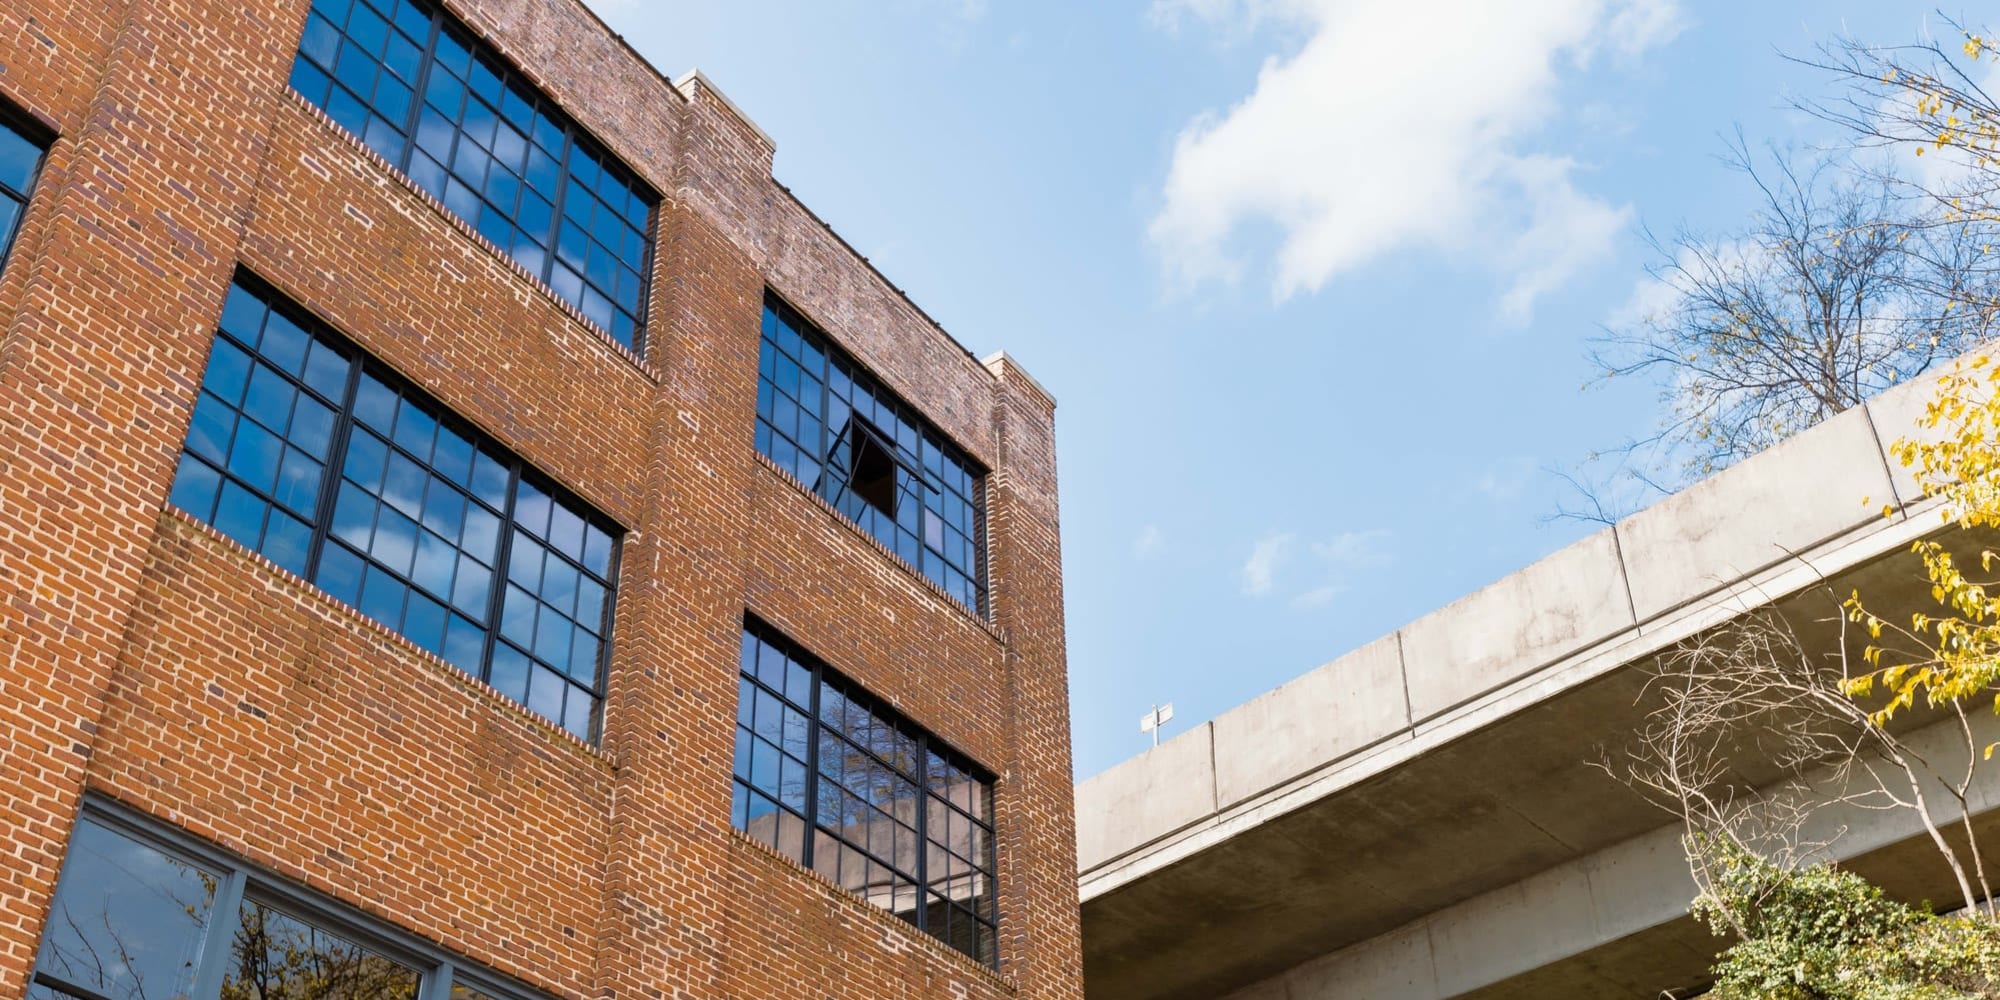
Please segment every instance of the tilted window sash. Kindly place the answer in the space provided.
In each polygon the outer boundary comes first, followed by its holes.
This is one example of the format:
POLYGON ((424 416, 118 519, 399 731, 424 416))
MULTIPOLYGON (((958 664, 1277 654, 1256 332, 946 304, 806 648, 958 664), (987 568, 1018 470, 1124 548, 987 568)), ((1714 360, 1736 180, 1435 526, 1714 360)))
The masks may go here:
POLYGON ((759 363, 758 412, 754 441, 758 450, 973 613, 988 613, 985 569, 984 476, 966 454, 908 404, 890 392, 794 310, 767 295, 759 363), (857 451, 879 453, 894 466, 894 484, 884 477, 857 484, 857 451))

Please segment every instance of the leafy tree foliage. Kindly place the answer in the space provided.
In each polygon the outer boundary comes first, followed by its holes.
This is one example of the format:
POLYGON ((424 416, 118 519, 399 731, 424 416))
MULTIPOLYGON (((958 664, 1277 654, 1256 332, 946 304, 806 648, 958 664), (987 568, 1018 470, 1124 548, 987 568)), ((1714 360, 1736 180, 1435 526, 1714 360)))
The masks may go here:
POLYGON ((1824 865, 1793 869, 1782 868, 1726 839, 1692 840, 1709 857, 1716 873, 1712 885, 1693 905, 1695 915, 1718 931, 1740 934, 1741 941, 1727 950, 1715 968, 1714 1000, 1968 1000, 2000 997, 2000 925, 1980 914, 1940 916, 1890 899, 1859 876, 1824 865))

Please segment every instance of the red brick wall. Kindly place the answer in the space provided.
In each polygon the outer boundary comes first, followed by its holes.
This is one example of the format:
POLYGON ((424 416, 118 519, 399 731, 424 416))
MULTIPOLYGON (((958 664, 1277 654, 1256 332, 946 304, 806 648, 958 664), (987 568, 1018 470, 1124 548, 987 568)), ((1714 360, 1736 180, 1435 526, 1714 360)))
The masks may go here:
POLYGON ((567 997, 1080 997, 1051 400, 1008 363, 978 364, 772 179, 769 141, 699 84, 682 95, 572 0, 466 0, 450 3, 662 194, 644 358, 625 352, 285 88, 306 0, 0 0, 0 94, 59 132, 0 288, 0 804, 0 997, 22 994, 75 812, 86 791, 116 799, 466 956, 567 997), (249 268, 627 528, 601 748, 585 746, 163 503, 223 297, 238 264, 249 268), (1002 969, 986 970, 729 829, 739 624, 747 607, 997 775, 1002 969), (759 319, 765 287, 777 289, 987 466, 992 620, 971 616, 755 454, 752 443, 759 319))

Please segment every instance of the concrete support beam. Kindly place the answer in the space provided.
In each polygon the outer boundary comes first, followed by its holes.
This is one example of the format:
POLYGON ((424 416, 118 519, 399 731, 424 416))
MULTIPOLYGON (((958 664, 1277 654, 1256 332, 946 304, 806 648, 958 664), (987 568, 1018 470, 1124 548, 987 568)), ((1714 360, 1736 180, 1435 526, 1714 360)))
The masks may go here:
MULTIPOLYGON (((1534 973, 1539 996, 1647 997, 1704 981, 1715 952, 1728 944, 1702 931, 1689 935, 1688 905, 1696 892, 1680 842, 1681 827, 1667 825, 1427 915, 1370 940, 1341 949, 1230 993, 1229 1000, 1338 1000, 1363 996, 1376 1000, 1432 1000, 1473 995, 1534 973), (1599 950, 1639 939, 1649 940, 1644 961, 1590 962, 1599 950)), ((1947 908, 1958 894, 1914 812, 1839 804, 1842 789, 1824 785, 1827 806, 1800 833, 1802 842, 1827 841, 1826 860, 1872 859, 1876 868, 1896 872, 1888 880, 1908 898, 1928 898, 1947 908)), ((1962 767, 1968 747, 1955 721, 1941 721, 1907 737, 1912 747, 1946 774, 1962 767)), ((1971 797, 1974 813, 2000 821, 2000 769, 1984 769, 1971 797)), ((1938 822, 1951 825, 1960 818, 1940 784, 1930 790, 1938 822)), ((2000 741, 2000 720, 1981 714, 1974 745, 2000 741)))

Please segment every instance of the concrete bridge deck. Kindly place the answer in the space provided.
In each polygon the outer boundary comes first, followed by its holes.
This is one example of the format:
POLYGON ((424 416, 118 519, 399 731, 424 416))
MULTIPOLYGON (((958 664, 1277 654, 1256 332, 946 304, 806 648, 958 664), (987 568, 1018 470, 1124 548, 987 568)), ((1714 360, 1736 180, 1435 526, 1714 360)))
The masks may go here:
MULTIPOLYGON (((1701 982, 1720 943, 1685 917, 1692 889, 1669 818, 1585 762, 1626 739, 1640 715, 1641 663, 1670 645, 1757 607, 1776 606, 1820 643, 1833 643, 1831 597, 1858 588, 1883 607, 1929 600, 1910 542, 1940 529, 1939 518, 1886 448, 1911 433, 1933 386, 1927 381, 1885 394, 1078 785, 1078 835, 1087 989, 1093 1000, 1480 996, 1647 997, 1701 982)), ((1906 816, 1853 815, 1835 849, 1901 893, 1951 899, 1948 874, 1906 816)), ((1974 809, 2000 804, 2000 789, 1985 789, 1974 809)))

